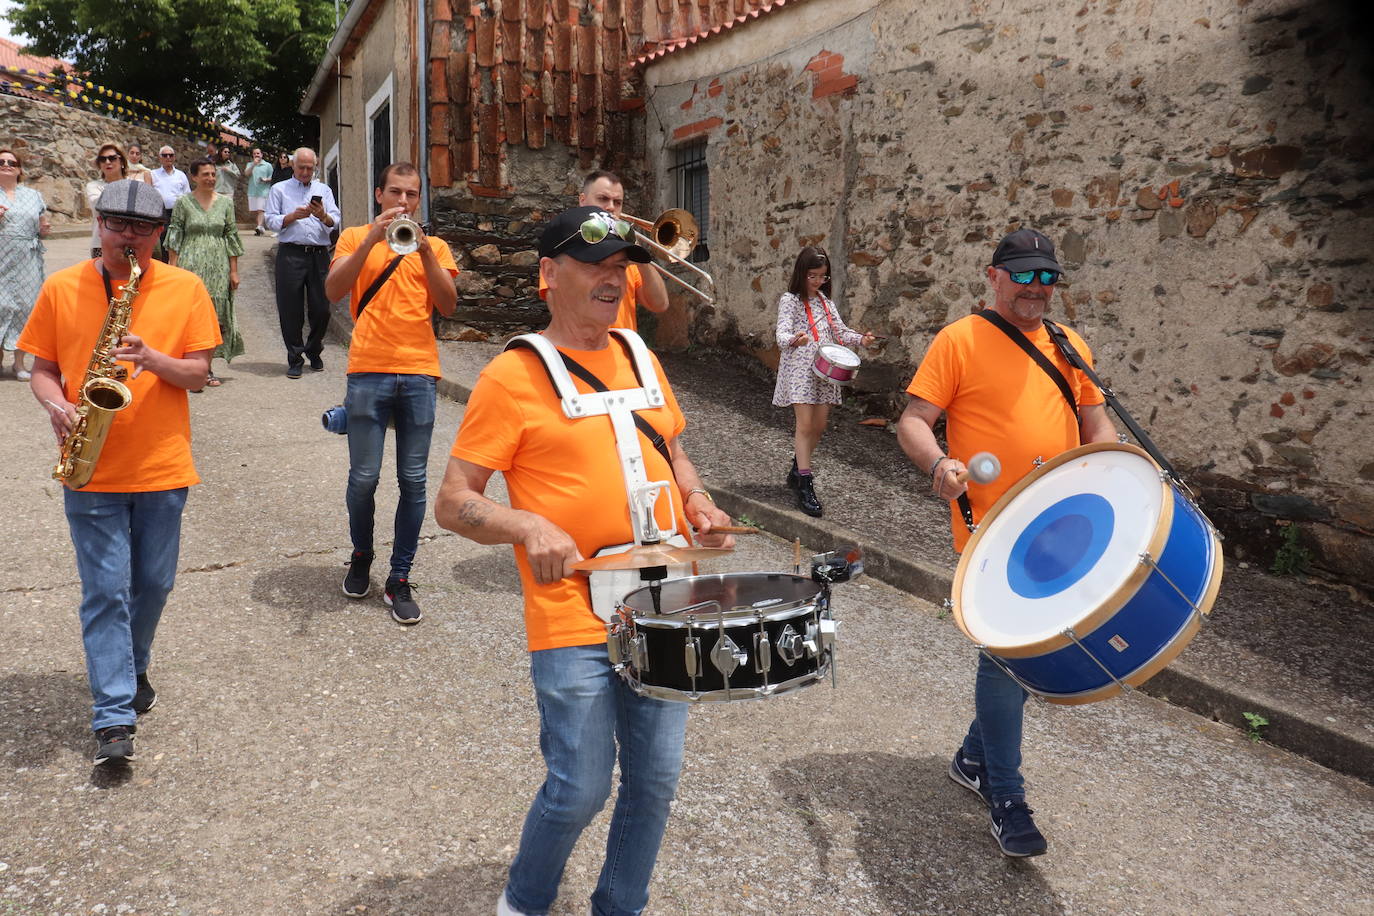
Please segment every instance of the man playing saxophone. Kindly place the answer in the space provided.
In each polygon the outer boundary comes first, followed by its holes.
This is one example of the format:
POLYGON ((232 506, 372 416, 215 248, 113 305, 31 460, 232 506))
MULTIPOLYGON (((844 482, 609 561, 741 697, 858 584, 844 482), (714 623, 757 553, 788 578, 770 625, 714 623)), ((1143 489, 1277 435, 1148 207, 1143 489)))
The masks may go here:
MULTIPOLYGON (((96 764, 131 760, 136 719, 158 700, 147 674, 154 633, 175 578, 182 512, 189 486, 199 482, 191 459, 188 391, 205 385, 212 350, 221 342, 214 308, 204 285, 193 273, 151 260, 163 219, 163 199, 144 182, 124 180, 107 184, 96 204, 102 255, 53 274, 45 281, 20 340, 20 347, 35 355, 31 389, 48 413, 59 447, 80 419, 99 409, 82 389, 91 374, 120 380, 130 396, 127 406, 117 410, 100 442, 75 444, 97 458, 88 483, 62 473, 65 511, 83 587, 79 615, 93 705, 92 726, 97 738, 96 764), (131 278, 135 262, 142 273, 131 278)), ((81 423, 86 429, 105 424, 81 423)))

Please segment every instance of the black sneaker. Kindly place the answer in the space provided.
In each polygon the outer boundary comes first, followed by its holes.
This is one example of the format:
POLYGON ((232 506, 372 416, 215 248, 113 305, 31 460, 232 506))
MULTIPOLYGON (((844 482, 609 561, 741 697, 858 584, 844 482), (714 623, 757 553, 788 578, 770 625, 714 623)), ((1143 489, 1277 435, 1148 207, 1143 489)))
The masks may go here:
POLYGON ((157 704, 157 694, 145 672, 136 675, 137 683, 137 688, 132 702, 132 706, 136 714, 141 715, 152 709, 157 704))
POLYGON ((342 582, 342 590, 345 595, 351 598, 364 598, 369 594, 370 590, 369 568, 374 556, 371 552, 354 551, 351 556, 348 571, 342 582))
POLYGON ((290 379, 297 379, 301 378, 304 366, 293 364, 288 366, 286 373, 286 377, 290 379))
POLYGON ((325 367, 322 358, 319 356, 310 357, 310 367, 312 371, 319 372, 324 371, 325 367))
POLYGON ((1047 851, 1047 841, 1036 826, 1032 817, 1033 812, 1022 799, 1009 799, 990 807, 991 833, 997 840, 1003 853, 1010 857, 1028 857, 1040 855, 1047 851))
POLYGON ((101 729, 96 732, 98 748, 93 760, 95 765, 102 765, 108 762, 126 762, 134 760, 133 735, 134 730, 131 726, 117 725, 101 729))
POLYGON ((813 517, 822 517, 823 509, 814 489, 814 475, 799 475, 799 484, 796 491, 798 506, 806 515, 813 517))
POLYGON ((988 789, 985 768, 981 763, 970 761, 962 755, 962 749, 954 755, 949 768, 948 774, 951 780, 977 794, 987 806, 991 807, 991 796, 988 789))
POLYGON ((387 579, 384 594, 384 601, 391 609, 391 615, 395 621, 402 624, 409 625, 417 624, 423 618, 417 603, 413 599, 411 594, 413 587, 406 578, 387 579))

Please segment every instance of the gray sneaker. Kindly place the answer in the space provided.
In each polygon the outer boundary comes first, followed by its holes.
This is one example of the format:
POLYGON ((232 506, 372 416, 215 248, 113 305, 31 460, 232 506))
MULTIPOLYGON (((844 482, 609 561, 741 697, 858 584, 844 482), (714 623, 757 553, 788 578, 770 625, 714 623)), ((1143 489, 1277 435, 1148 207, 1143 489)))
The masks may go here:
POLYGON ((423 618, 417 603, 412 598, 412 586, 406 578, 388 579, 385 587, 384 601, 391 609, 391 615, 396 622, 406 625, 415 625, 423 618))

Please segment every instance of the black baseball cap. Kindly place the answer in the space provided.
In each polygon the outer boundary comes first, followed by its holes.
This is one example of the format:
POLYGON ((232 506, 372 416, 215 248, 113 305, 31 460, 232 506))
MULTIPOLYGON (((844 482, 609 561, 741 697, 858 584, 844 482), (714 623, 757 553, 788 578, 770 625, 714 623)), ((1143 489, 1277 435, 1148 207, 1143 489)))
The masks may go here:
POLYGON ((1004 267, 1010 271, 1020 271, 1044 269, 1062 272, 1062 268, 1056 258, 1054 244, 1047 236, 1033 229, 1023 228, 1008 234, 999 243, 993 255, 991 264, 995 267, 1004 267))
POLYGON ((626 251, 630 260, 640 263, 647 263, 652 259, 648 251, 617 234, 617 227, 629 225, 601 208, 584 206, 562 211, 551 220, 542 234, 538 250, 541 258, 566 254, 577 260, 588 263, 597 263, 622 250, 626 251), (605 230, 604 237, 594 243, 586 241, 582 227, 589 222, 600 224, 595 231, 605 230))

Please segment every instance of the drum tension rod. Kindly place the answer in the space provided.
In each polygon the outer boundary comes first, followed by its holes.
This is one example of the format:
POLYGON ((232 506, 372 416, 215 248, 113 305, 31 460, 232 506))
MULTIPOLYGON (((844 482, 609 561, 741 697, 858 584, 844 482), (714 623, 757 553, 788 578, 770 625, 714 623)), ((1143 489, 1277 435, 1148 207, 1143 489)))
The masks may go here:
POLYGON ((1144 552, 1139 555, 1140 563, 1151 567, 1183 600, 1193 611, 1200 625, 1204 620, 1204 613, 1198 604, 1187 596, 1162 569, 1149 553, 1144 552))
POLYGON ((1060 631, 1061 635, 1069 639, 1110 678, 1119 687, 1123 694, 1131 692, 1134 688, 1117 677, 1080 639, 1071 626, 1060 631))

